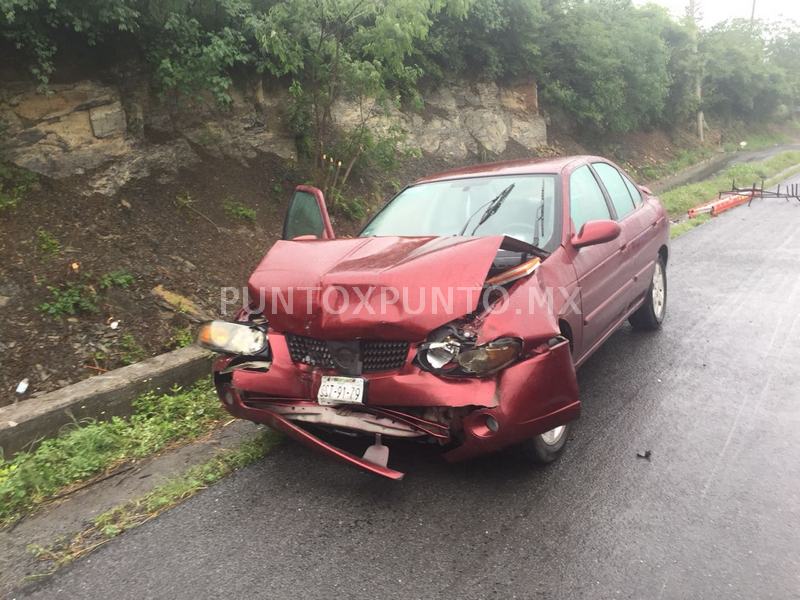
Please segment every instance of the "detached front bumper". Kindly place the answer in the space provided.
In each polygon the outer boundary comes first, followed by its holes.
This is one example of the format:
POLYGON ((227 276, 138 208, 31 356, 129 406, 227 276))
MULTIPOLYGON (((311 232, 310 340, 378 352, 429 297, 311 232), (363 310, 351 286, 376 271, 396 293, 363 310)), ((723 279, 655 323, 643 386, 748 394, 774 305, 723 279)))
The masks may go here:
POLYGON ((293 439, 307 446, 370 472, 395 480, 400 480, 404 477, 404 473, 369 462, 334 446, 317 437, 275 412, 262 408, 256 408, 245 406, 236 388, 228 387, 222 391, 226 409, 234 416, 255 422, 264 424, 284 433, 293 439))
POLYGON ((507 368, 494 377, 483 379, 444 379, 422 370, 409 361, 398 371, 365 375, 367 387, 366 403, 354 413, 361 422, 354 424, 348 410, 341 415, 321 414, 329 407, 320 407, 315 401, 322 374, 321 370, 292 362, 283 336, 270 333, 272 363, 268 371, 235 370, 221 375, 231 364, 231 358, 218 358, 214 367, 217 389, 226 409, 234 416, 267 425, 310 447, 373 473, 397 480, 403 478, 403 473, 371 462, 336 447, 310 433, 300 425, 303 421, 333 429, 355 430, 365 434, 381 433, 387 437, 430 439, 449 449, 444 456, 447 461, 457 461, 496 451, 573 420, 579 416, 580 409, 574 368, 566 341, 507 368), (449 415, 448 420, 428 417, 428 413, 449 415), (487 426, 491 420, 496 426, 487 426))

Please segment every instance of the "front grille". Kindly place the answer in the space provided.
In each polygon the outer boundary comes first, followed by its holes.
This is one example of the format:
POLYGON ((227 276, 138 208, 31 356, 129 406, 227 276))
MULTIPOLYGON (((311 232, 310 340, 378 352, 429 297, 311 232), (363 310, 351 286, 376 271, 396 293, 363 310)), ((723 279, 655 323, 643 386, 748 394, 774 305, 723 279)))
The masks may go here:
POLYGON ((326 341, 307 337, 291 335, 287 335, 286 339, 292 361, 328 369, 333 369, 334 365, 333 360, 326 341))
MULTIPOLYGON (((363 372, 373 372, 398 369, 405 365, 409 349, 409 342, 371 340, 369 341, 361 341, 360 348, 363 372)), ((332 370, 336 367, 327 341, 296 335, 286 335, 287 344, 292 361, 332 370)))
POLYGON ((366 341, 362 343, 362 352, 363 370, 367 372, 398 369, 404 366, 408 355, 409 345, 407 342, 388 341, 366 341))

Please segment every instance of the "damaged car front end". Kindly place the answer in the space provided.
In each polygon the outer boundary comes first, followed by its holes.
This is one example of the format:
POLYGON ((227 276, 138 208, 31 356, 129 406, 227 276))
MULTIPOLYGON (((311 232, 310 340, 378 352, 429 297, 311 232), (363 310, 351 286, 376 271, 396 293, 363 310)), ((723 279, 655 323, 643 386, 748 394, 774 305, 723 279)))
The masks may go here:
POLYGON ((566 440, 565 426, 579 416, 580 405, 570 344, 558 322, 559 306, 541 304, 538 310, 531 310, 533 300, 540 301, 554 284, 567 283, 559 260, 552 269, 549 247, 558 247, 561 217, 555 176, 543 176, 523 182, 472 180, 449 185, 482 193, 459 210, 450 232, 432 228, 437 235, 406 235, 401 222, 399 235, 384 235, 381 212, 357 238, 334 239, 320 190, 299 185, 287 217, 283 239, 272 247, 248 281, 248 302, 231 323, 215 321, 201 327, 199 343, 220 353, 213 367, 216 387, 226 409, 234 416, 267 425, 306 445, 373 473, 399 480, 404 474, 389 467, 387 440, 406 439, 441 446, 445 460, 464 460, 537 438, 552 448, 552 454, 538 457, 546 461, 556 456, 566 440), (516 202, 533 216, 531 227, 510 237, 519 220, 511 210, 511 222, 491 219, 505 201, 506 210, 516 202), (333 444, 320 431, 363 437, 368 446, 360 457, 333 444), (499 195, 485 193, 503 186, 499 195))

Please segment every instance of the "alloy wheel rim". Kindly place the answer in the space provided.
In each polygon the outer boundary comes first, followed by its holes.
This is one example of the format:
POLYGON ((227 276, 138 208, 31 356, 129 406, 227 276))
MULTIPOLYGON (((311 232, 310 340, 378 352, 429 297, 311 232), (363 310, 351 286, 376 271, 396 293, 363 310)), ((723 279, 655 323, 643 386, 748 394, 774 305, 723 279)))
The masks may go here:
POLYGON ((562 425, 541 434, 541 438, 544 443, 551 446, 557 444, 561 439, 563 437, 566 426, 562 425))
POLYGON ((655 316, 660 320, 663 316, 665 305, 665 301, 666 293, 662 266, 658 261, 656 264, 653 276, 652 289, 652 303, 655 316))

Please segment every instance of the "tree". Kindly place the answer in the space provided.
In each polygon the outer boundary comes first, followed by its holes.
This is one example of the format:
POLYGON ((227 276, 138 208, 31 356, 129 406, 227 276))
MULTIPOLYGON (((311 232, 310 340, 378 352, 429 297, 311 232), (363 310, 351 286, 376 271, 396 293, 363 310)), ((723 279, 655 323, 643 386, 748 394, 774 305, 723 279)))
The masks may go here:
POLYGON ((748 20, 734 20, 717 25, 703 35, 700 48, 706 59, 703 106, 706 110, 721 116, 729 121, 735 118, 748 119, 762 119, 771 116, 779 105, 787 99, 787 92, 782 80, 783 69, 767 61, 765 36, 762 23, 751 24, 748 20))
POLYGON ((547 21, 543 24, 542 47, 544 100, 563 108, 576 119, 578 124, 595 132, 614 131, 622 132, 653 125, 660 120, 669 90, 670 80, 668 69, 670 54, 663 39, 653 34, 654 16, 657 23, 659 14, 636 8, 626 0, 564 1, 554 0, 547 5, 547 21))

